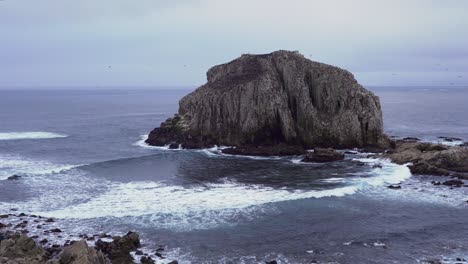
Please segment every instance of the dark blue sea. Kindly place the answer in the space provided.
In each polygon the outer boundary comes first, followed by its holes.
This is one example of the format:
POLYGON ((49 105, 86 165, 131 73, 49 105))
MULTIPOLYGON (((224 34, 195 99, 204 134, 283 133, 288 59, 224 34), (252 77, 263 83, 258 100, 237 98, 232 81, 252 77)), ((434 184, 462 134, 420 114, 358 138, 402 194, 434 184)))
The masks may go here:
MULTIPOLYGON (((331 164, 302 164, 297 157, 257 158, 220 155, 217 148, 201 150, 170 150, 145 145, 144 140, 148 132, 177 111, 179 99, 192 89, 114 89, 94 90, 64 89, 49 90, 0 90, 0 214, 16 209, 20 212, 58 218, 57 224, 67 235, 44 234, 40 230, 30 229, 30 234, 39 233, 53 241, 78 238, 78 234, 123 233, 132 229, 140 233, 145 252, 152 254, 159 245, 163 245, 165 260, 155 257, 160 264, 176 259, 181 263, 262 263, 274 259, 281 263, 420 263, 433 259, 441 259, 448 263, 455 263, 457 257, 468 259, 468 188, 452 188, 431 185, 431 180, 440 178, 428 176, 412 176, 406 166, 397 165, 385 160, 367 158, 367 153, 347 154, 344 161, 331 164), (385 186, 402 183, 402 190, 392 190, 385 186), (21 176, 19 181, 5 179, 14 174, 21 176)), ((412 136, 427 141, 440 141, 439 136, 457 137, 468 142, 468 88, 424 87, 368 87, 380 97, 384 114, 385 130, 390 135, 398 137, 412 136)))

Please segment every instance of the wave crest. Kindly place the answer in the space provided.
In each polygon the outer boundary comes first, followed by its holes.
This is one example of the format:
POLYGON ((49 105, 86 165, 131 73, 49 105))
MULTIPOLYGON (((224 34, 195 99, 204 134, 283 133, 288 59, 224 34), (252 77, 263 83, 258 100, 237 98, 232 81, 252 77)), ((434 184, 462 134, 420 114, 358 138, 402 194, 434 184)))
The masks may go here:
POLYGON ((0 140, 11 140, 32 139, 45 139, 60 138, 64 138, 69 136, 67 135, 57 133, 47 132, 7 132, 5 133, 0 133, 0 140))

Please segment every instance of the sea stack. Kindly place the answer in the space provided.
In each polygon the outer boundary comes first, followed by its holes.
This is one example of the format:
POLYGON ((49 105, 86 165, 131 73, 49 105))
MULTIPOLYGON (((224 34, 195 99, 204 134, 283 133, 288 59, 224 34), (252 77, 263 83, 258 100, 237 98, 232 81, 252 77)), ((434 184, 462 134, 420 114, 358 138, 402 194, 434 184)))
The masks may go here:
MULTIPOLYGON (((215 145, 234 146, 245 155, 258 149, 271 149, 286 148, 285 155, 296 151, 300 152, 304 149, 316 147, 346 148, 357 147, 387 147, 389 140, 383 132, 383 121, 379 98, 359 84, 351 73, 337 67, 309 60, 297 52, 287 51, 277 51, 269 54, 257 55, 246 54, 228 63, 212 67, 207 74, 208 82, 180 100, 178 114, 168 119, 150 133, 146 142, 151 145, 160 146, 171 144, 182 145, 183 148, 203 148, 215 145)), ((268 154, 270 151, 260 151, 268 154)))

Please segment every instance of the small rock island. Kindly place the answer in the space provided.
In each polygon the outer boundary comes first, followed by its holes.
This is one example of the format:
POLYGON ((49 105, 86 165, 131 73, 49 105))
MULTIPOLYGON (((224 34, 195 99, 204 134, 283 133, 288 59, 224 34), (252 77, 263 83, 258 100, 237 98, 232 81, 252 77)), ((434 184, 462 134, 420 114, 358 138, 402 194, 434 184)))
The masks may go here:
POLYGON ((316 147, 346 148, 367 147, 387 148, 389 141, 383 130, 383 120, 379 98, 359 84, 351 73, 337 67, 309 60, 297 52, 280 50, 269 54, 259 55, 244 55, 228 63, 212 67, 207 74, 208 82, 180 100, 178 113, 173 117, 168 119, 150 133, 146 141, 149 145, 179 147, 190 149, 203 148, 222 145, 232 147, 222 151, 231 154, 258 155, 289 155, 304 154, 305 150, 316 147))

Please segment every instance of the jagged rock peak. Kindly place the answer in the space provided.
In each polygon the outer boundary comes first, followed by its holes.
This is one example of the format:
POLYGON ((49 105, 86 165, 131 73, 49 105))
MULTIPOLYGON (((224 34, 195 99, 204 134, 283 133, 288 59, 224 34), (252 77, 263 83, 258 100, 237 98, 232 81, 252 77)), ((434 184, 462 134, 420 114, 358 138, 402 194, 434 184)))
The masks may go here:
POLYGON ((207 73, 208 82, 180 100, 179 105, 179 113, 164 122, 150 133, 147 143, 154 145, 180 144, 187 148, 200 148, 214 145, 247 146, 271 146, 280 145, 299 146, 304 148, 317 147, 358 147, 387 145, 388 139, 383 133, 382 115, 379 98, 361 86, 350 72, 337 67, 309 60, 297 52, 280 50, 269 54, 257 55, 246 54, 228 63, 212 67, 207 73))

